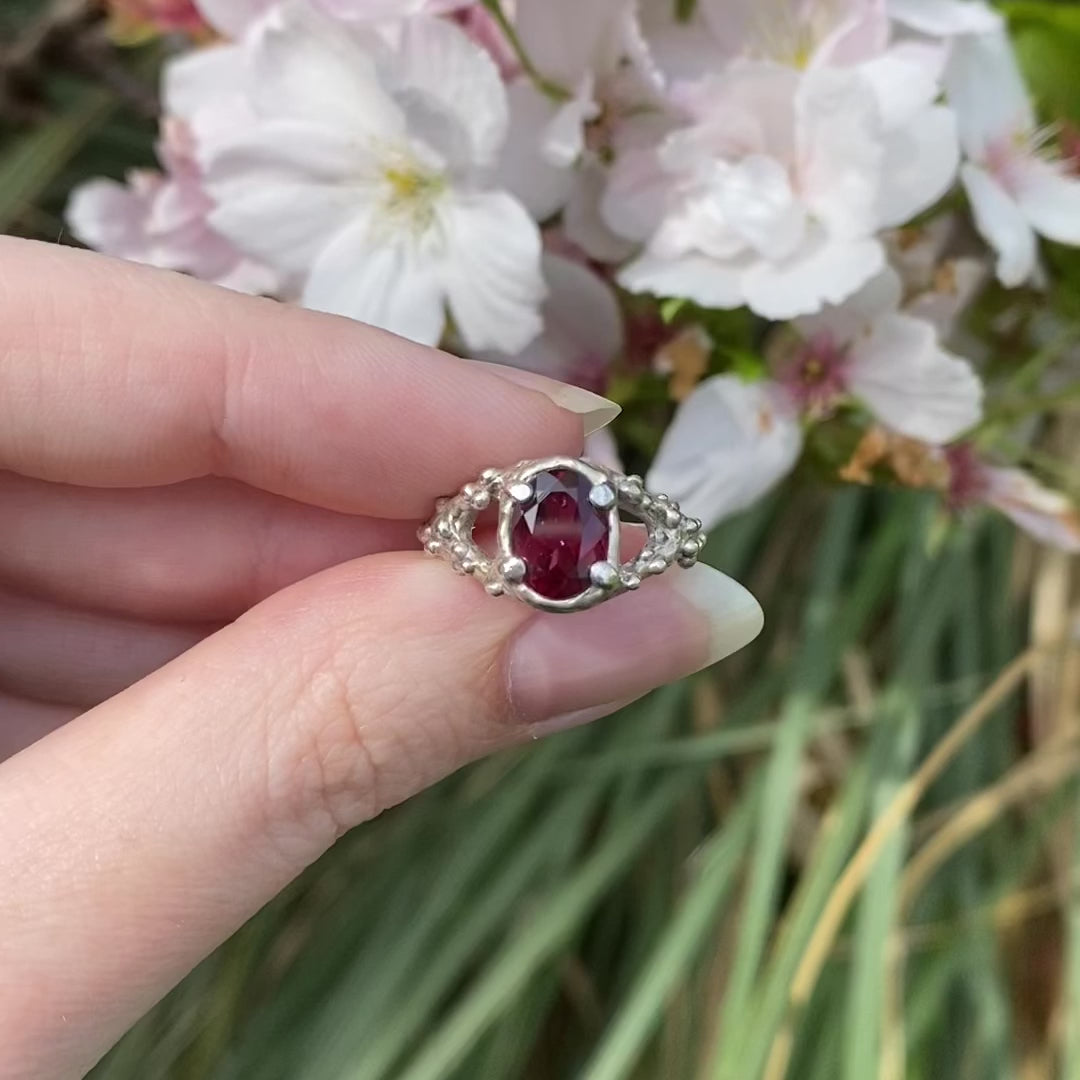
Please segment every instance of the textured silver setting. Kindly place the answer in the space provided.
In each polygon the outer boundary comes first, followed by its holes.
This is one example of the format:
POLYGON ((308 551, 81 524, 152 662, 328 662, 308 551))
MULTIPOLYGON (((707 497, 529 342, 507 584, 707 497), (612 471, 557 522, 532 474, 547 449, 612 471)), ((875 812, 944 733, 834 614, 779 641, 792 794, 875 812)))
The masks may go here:
POLYGON ((520 463, 508 470, 486 469, 479 480, 466 483, 458 494, 437 501, 435 517, 417 533, 427 552, 448 562, 456 572, 476 577, 492 596, 511 595, 540 610, 563 613, 586 610, 621 593, 639 588, 643 579, 662 573, 675 564, 687 569, 695 564, 705 543, 701 522, 684 515, 668 496, 648 493, 640 476, 625 476, 605 467, 581 459, 554 457, 520 463), (512 551, 512 534, 514 510, 533 496, 533 478, 545 471, 563 469, 577 472, 591 484, 590 503, 608 514, 609 548, 607 560, 595 563, 590 570, 591 586, 569 599, 553 600, 540 595, 526 585, 527 564, 512 551), (640 520, 647 529, 647 542, 636 557, 624 563, 619 562, 620 509, 640 520), (481 511, 494 504, 498 507, 497 552, 492 557, 477 545, 472 534, 481 511))

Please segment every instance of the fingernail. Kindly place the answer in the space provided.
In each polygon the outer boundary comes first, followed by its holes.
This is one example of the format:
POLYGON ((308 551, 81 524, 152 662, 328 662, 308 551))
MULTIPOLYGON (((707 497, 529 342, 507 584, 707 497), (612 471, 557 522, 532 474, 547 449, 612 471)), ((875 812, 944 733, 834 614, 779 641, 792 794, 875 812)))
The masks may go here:
POLYGON ((590 722, 653 689, 703 669, 749 644, 761 631, 765 619, 759 604, 742 585, 716 570, 700 564, 689 570, 672 570, 662 577, 649 580, 637 593, 624 595, 589 611, 572 615, 538 615, 525 625, 511 646, 508 677, 511 700, 519 719, 539 735, 590 722))
POLYGON ((477 361, 501 377, 516 384, 543 394, 560 407, 582 417, 585 437, 609 425, 621 412, 621 407, 608 399, 585 389, 532 372, 486 361, 477 361))

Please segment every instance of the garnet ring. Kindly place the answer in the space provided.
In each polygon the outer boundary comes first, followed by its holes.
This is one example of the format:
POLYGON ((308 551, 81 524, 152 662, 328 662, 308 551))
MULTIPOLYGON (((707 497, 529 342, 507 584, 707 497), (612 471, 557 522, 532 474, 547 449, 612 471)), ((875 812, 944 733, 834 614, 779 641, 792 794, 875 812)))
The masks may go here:
POLYGON ((435 517, 418 532, 428 553, 446 559, 455 571, 476 577, 493 597, 508 594, 547 612, 577 612, 639 587, 644 578, 660 574, 676 563, 685 569, 694 565, 705 543, 701 521, 685 516, 668 496, 646 492, 641 477, 624 475, 580 459, 553 457, 519 464, 507 470, 489 469, 455 495, 437 501, 435 517), (625 563, 620 561, 620 514, 644 524, 647 535, 642 549, 625 563), (485 551, 473 537, 478 518, 491 507, 498 511, 496 553, 485 551))

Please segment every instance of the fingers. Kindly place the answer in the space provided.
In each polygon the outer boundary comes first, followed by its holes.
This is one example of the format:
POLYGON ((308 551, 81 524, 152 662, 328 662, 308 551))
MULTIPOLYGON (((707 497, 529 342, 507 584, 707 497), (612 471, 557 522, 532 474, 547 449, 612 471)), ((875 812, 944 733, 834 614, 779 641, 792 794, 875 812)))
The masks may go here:
POLYGON ((206 475, 223 475, 304 502, 352 513, 408 518, 426 516, 433 497, 450 491, 484 468, 553 453, 581 451, 584 417, 590 427, 611 419, 617 408, 583 391, 545 383, 560 402, 500 377, 491 366, 465 362, 356 323, 222 290, 190 279, 85 253, 0 237, 0 466, 39 479, 93 486, 154 486, 206 475))
POLYGON ((0 472, 0 582, 68 604, 144 618, 178 621, 227 621, 274 592, 320 570, 377 551, 416 547, 416 523, 343 515, 272 496, 232 481, 207 479, 154 488, 112 490, 48 483, 0 472))
POLYGON ((208 626, 153 624, 124 618, 99 615, 0 591, 0 686, 7 693, 34 700, 78 707, 89 707, 102 702, 173 659, 206 636, 208 626))
POLYGON ((376 556, 326 572, 278 594, 147 679, 0 766, 0 879, 12 884, 0 893, 7 954, 0 968, 0 1040, 11 1075, 46 1080, 83 1071, 137 1015, 347 829, 405 798, 474 757, 549 729, 574 724, 717 658, 753 637, 761 625, 761 610, 741 587, 705 567, 651 581, 638 593, 573 617, 537 615, 512 600, 493 601, 474 583, 415 553, 376 556))

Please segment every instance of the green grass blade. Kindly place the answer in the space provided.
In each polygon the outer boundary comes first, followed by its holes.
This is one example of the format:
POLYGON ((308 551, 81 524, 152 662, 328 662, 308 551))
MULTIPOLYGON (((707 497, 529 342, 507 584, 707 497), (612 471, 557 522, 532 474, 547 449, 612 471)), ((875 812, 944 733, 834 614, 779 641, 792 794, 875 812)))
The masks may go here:
POLYGON ((758 802, 756 788, 748 792, 735 812, 699 854, 701 865, 698 878, 686 895, 681 908, 675 913, 647 963, 642 967, 635 985, 613 1024, 582 1074, 582 1080, 624 1080, 631 1072, 642 1050, 656 1026, 673 990, 684 977, 697 957, 720 908, 733 888, 737 870, 744 856, 758 802))
POLYGON ((396 1080, 446 1080, 479 1038, 501 1017, 538 971, 557 954, 608 887, 624 873, 654 830, 663 823, 675 806, 685 787, 684 782, 668 780, 656 786, 634 812, 617 823, 589 858, 542 906, 532 926, 511 941, 495 958, 485 973, 425 1044, 411 1065, 402 1072, 396 1080))

